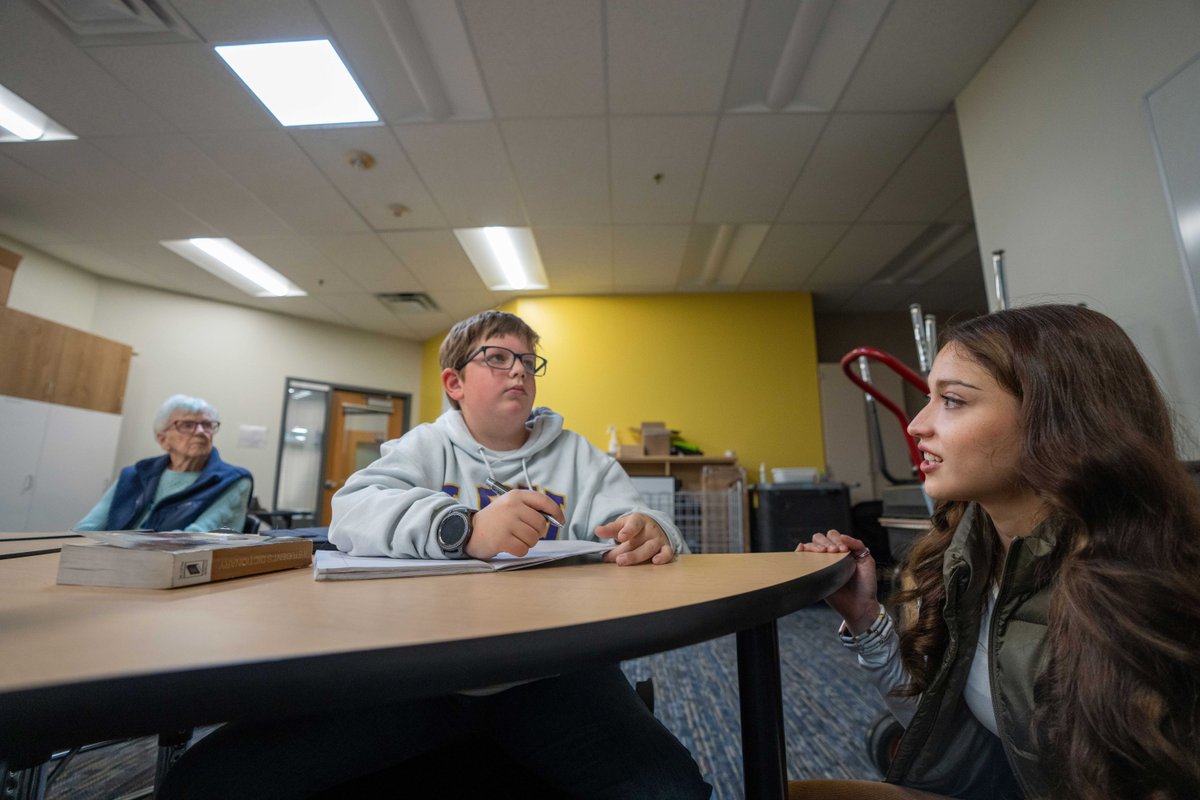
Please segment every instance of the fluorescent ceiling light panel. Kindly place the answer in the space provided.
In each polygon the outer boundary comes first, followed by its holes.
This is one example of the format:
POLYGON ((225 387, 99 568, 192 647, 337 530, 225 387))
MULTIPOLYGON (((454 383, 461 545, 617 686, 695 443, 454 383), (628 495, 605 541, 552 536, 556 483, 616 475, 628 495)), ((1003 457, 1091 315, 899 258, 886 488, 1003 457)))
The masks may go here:
POLYGON ((377 122, 379 118, 329 41, 318 40, 221 46, 214 47, 217 53, 278 120, 283 126, 320 125, 377 122))
POLYGON ((161 241, 160 244, 248 294, 259 297, 303 296, 307 293, 284 276, 230 240, 223 238, 191 238, 193 239, 161 241))
POLYGON ((482 280, 489 289, 503 291, 540 290, 548 288, 548 282, 532 232, 529 228, 506 227, 486 227, 480 228, 455 229, 454 233, 482 280))
POLYGON ((17 141, 48 141, 77 139, 75 135, 56 123, 37 108, 3 86, 0 86, 0 142, 17 141))

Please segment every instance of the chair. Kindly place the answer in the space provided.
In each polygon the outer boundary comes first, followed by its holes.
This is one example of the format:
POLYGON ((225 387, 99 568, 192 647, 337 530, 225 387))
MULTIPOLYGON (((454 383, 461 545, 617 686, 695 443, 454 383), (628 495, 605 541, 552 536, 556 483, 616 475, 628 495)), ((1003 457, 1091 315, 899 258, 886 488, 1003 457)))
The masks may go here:
POLYGON ((884 711, 877 717, 868 730, 866 737, 866 743, 868 754, 881 775, 886 775, 897 751, 904 729, 898 720, 888 712, 884 711))
POLYGON ((789 781, 788 786, 788 800, 949 800, 944 796, 877 781, 845 780, 812 780, 808 781, 789 781))

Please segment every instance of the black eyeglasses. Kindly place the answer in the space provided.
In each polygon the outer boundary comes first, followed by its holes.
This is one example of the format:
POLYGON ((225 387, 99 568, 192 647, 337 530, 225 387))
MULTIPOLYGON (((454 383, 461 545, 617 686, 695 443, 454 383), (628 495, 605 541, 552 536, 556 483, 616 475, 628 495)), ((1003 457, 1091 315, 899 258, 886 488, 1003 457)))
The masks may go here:
POLYGON ((168 426, 183 434, 191 435, 198 429, 214 434, 220 429, 220 421, 203 420, 199 421, 193 420, 178 420, 168 426))
POLYGON ((482 364, 496 370, 510 370, 516 361, 520 360, 526 372, 539 377, 545 374, 548 363, 546 359, 533 353, 518 353, 502 346, 482 346, 465 359, 456 369, 461 370, 478 355, 483 354, 482 364))

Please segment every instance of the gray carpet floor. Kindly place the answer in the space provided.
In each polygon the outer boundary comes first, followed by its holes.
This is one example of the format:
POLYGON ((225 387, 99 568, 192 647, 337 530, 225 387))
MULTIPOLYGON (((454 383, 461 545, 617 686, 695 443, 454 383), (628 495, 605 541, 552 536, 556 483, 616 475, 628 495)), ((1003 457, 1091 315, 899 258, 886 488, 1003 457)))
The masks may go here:
MULTIPOLYGON (((865 739, 868 728, 884 706, 858 673, 853 658, 835 638, 838 616, 824 604, 807 608, 779 620, 779 628, 788 774, 790 778, 851 778, 874 779, 879 777, 867 754, 865 739)), ((624 670, 631 680, 654 679, 656 716, 691 750, 719 800, 734 800, 743 796, 743 785, 735 637, 727 637, 624 663, 624 670)), ((145 795, 154 780, 155 740, 149 737, 76 755, 55 774, 46 795, 49 800, 128 800, 145 795)))

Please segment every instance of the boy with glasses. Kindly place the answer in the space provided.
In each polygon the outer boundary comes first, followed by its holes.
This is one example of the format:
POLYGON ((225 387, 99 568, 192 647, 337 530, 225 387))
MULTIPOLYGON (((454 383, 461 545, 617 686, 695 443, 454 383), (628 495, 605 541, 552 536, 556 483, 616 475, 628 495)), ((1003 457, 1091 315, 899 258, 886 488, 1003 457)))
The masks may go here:
MULTIPOLYGON (((329 541, 353 555, 417 558, 488 558, 502 552, 522 555, 541 538, 616 539, 604 559, 620 566, 667 564, 687 549, 671 520, 648 509, 618 463, 563 427, 562 417, 546 408, 534 408, 536 378, 546 373, 546 360, 535 352, 540 337, 518 316, 490 310, 454 325, 440 348, 441 384, 454 409, 382 446, 382 458, 351 476, 334 497, 329 541)), ((168 775, 161 797, 171 798, 176 786, 188 797, 293 797, 327 787, 346 795, 370 789, 341 785, 353 777, 394 766, 425 752, 453 745, 464 768, 499 761, 518 765, 521 797, 709 798, 712 793, 687 749, 652 715, 616 663, 523 683, 357 711, 256 726, 250 739, 233 725, 207 736, 168 775), (289 764, 249 781, 239 765, 269 743, 272 752, 289 752, 289 764), (214 766, 199 776, 185 765, 204 754, 214 766), (481 757, 472 747, 488 749, 481 757)))
POLYGON ((444 339, 439 355, 443 388, 453 408, 432 424, 419 426, 398 440, 383 445, 381 459, 350 477, 333 499, 333 518, 328 539, 350 555, 407 558, 489 558, 503 552, 521 556, 540 539, 616 539, 617 544, 604 558, 621 566, 668 563, 686 547, 670 518, 647 508, 619 464, 576 434, 563 429, 563 418, 546 407, 535 408, 536 378, 546 373, 547 360, 534 352, 540 338, 525 322, 512 314, 489 310, 457 324, 444 339), (488 481, 518 488, 499 496, 488 481))

